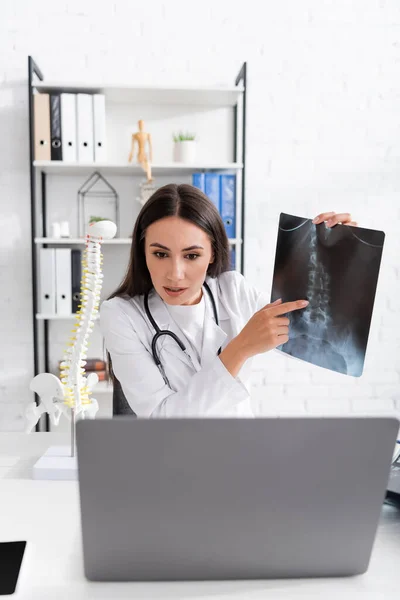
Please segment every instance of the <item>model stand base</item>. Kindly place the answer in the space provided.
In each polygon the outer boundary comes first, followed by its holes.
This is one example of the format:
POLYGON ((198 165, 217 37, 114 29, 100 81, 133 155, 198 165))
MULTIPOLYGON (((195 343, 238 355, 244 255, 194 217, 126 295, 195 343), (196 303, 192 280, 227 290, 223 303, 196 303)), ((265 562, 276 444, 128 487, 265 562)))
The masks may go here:
POLYGON ((78 480, 78 467, 76 453, 75 456, 71 456, 71 446, 54 446, 49 448, 41 458, 37 461, 33 467, 32 474, 33 479, 38 480, 78 480))

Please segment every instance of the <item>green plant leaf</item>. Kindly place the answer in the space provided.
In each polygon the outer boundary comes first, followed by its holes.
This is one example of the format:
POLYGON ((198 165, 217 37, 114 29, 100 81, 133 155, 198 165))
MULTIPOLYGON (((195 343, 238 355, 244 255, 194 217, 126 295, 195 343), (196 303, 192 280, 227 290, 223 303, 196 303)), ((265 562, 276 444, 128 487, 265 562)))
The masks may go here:
POLYGON ((89 220, 89 223, 102 221, 107 220, 109 219, 97 216, 91 216, 89 220))
POLYGON ((179 131, 179 132, 173 134, 173 141, 177 143, 177 142, 188 141, 194 141, 196 137, 196 134, 188 131, 186 132, 179 131))

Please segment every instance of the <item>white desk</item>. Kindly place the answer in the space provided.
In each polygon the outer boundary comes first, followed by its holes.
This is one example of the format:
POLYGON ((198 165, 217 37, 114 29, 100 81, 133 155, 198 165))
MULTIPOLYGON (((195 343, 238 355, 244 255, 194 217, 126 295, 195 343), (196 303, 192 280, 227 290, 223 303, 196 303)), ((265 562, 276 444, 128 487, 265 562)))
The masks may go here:
POLYGON ((203 582, 134 583, 95 583, 87 581, 84 576, 81 540, 78 483, 71 482, 34 481, 30 479, 30 469, 38 457, 51 445, 58 445, 66 442, 65 434, 49 433, 15 434, 0 434, 0 541, 28 540, 16 592, 11 598, 35 600, 60 600, 145 598, 154 600, 163 598, 224 600, 228 598, 252 600, 261 599, 308 599, 339 600, 352 599, 373 600, 394 599, 400 591, 400 509, 384 504, 369 569, 365 575, 346 578, 203 582))

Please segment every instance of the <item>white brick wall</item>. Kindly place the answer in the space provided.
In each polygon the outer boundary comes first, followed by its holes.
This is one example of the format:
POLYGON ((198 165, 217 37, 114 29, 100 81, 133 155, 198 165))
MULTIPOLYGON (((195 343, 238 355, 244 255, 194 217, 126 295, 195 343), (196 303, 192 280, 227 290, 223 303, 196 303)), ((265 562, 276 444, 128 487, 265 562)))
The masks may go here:
POLYGON ((263 414, 400 413, 400 279, 399 274, 400 102, 400 4, 395 0, 302 0, 255 2, 203 0, 199 5, 182 0, 136 2, 115 0, 103 3, 92 0, 2 0, 0 8, 0 180, 1 215, 0 266, 1 287, 0 430, 22 429, 22 405, 31 399, 28 387, 33 368, 32 350, 27 97, 27 55, 32 54, 48 80, 124 81, 128 79, 142 83, 231 84, 243 60, 249 61, 246 239, 246 276, 269 292, 275 251, 277 216, 282 211, 311 217, 323 210, 351 211, 362 226, 384 229, 387 235, 364 375, 356 380, 293 361, 273 352, 255 362, 254 402, 263 414))

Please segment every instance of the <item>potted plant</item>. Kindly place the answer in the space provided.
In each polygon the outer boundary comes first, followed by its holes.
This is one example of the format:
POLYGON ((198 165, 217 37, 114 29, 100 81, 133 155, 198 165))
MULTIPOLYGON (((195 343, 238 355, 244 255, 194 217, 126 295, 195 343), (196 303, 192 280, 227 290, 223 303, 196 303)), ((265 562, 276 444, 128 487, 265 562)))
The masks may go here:
POLYGON ((186 132, 180 132, 173 134, 174 148, 174 152, 173 154, 175 162, 190 163, 194 163, 196 156, 196 136, 194 133, 186 132))

